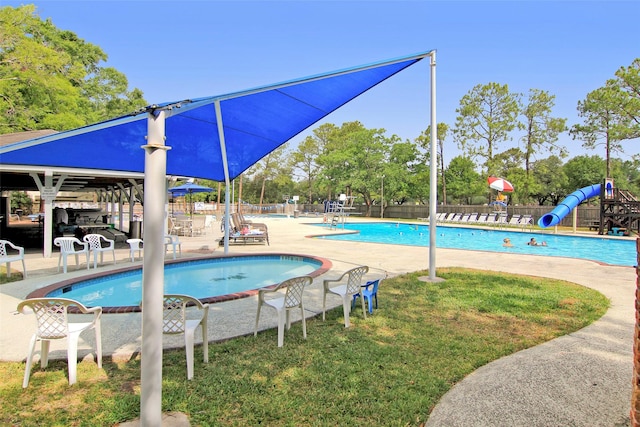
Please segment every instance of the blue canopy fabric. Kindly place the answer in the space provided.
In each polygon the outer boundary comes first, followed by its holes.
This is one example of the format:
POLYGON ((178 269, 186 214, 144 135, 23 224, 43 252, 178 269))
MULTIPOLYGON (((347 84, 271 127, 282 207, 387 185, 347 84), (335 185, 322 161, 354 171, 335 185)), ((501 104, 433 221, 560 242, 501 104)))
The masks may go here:
POLYGON ((308 77, 229 94, 149 106, 130 115, 69 131, 0 147, 0 162, 9 165, 49 166, 132 172, 144 172, 144 149, 148 116, 162 109, 168 112, 165 126, 166 144, 171 148, 167 155, 167 174, 225 181, 223 154, 226 151, 230 180, 235 178, 266 155, 346 103, 395 74, 429 56, 428 52, 308 77), (225 150, 221 147, 215 107, 217 101, 220 105, 223 126, 225 150))

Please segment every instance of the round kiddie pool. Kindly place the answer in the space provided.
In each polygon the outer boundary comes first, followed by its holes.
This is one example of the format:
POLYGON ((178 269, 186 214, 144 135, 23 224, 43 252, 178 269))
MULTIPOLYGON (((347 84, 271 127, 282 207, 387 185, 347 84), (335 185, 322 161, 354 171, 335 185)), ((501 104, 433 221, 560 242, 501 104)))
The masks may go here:
MULTIPOLYGON (((165 262, 165 277, 164 294, 186 294, 199 299, 204 303, 213 303, 248 297, 257 294, 259 288, 274 286, 289 278, 305 275, 316 277, 328 271, 332 265, 328 259, 306 255, 270 254, 259 255, 253 254, 210 257, 186 260, 171 260, 165 262)), ((80 302, 88 307, 101 306, 104 313, 122 313, 140 311, 139 305, 142 299, 142 267, 136 266, 65 280, 37 290, 29 294, 26 298, 53 297, 69 298, 80 302)))

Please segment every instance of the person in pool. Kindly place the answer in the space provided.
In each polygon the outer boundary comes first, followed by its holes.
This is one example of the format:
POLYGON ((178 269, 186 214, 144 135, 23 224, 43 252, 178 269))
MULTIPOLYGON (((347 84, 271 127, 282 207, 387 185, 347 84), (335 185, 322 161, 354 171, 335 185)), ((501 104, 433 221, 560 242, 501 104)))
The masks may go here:
POLYGON ((503 241, 503 246, 506 247, 513 247, 513 246, 509 238, 504 238, 503 241))
POLYGON ((531 238, 529 242, 527 242, 527 245, 534 246, 547 246, 547 243, 544 241, 538 243, 535 238, 531 238))

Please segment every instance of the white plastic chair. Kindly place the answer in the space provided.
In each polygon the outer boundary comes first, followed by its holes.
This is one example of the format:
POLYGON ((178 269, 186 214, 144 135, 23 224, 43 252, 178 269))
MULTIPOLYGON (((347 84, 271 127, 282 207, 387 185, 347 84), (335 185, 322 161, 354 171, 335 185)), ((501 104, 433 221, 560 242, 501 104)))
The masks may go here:
POLYGON ((60 247, 60 252, 58 266, 58 272, 60 268, 60 262, 62 259, 63 265, 63 272, 67 274, 67 257, 70 255, 75 255, 76 266, 79 266, 78 254, 86 254, 87 271, 89 268, 89 249, 88 244, 74 237, 59 237, 54 240, 54 245, 60 247))
POLYGON ((272 289, 263 288, 259 290, 258 301, 258 306, 254 332, 254 336, 257 336, 258 325, 262 306, 266 305, 275 309, 278 316, 278 347, 283 347, 284 337, 285 318, 286 320, 286 329, 290 330, 290 310, 298 308, 300 309, 303 331, 303 336, 306 340, 306 325, 303 302, 303 295, 304 287, 312 283, 313 279, 309 276, 302 276, 289 279, 282 282, 272 289), (277 295, 276 297, 266 298, 270 295, 277 295), (284 294, 280 291, 285 288, 284 294))
POLYGON ((69 376, 69 384, 73 385, 77 380, 77 353, 79 336, 83 331, 93 328, 95 332, 97 364, 99 369, 102 369, 101 319, 102 310, 100 306, 88 308, 79 302, 63 298, 35 298, 24 300, 18 305, 17 310, 25 315, 25 308, 31 309, 36 316, 37 329, 30 342, 23 382, 23 389, 28 386, 35 347, 37 341, 41 341, 41 367, 46 368, 48 364, 48 356, 50 341, 60 339, 67 338, 67 353, 69 376), (69 322, 68 318, 69 312, 69 307, 74 307, 82 314, 94 314, 91 322, 69 322))
POLYGON ((176 235, 165 235, 165 254, 170 244, 172 246, 173 254, 173 259, 176 259, 176 248, 178 249, 180 257, 182 256, 181 249, 181 243, 178 236, 176 235))
POLYGON ((142 258, 143 244, 143 240, 138 238, 134 239, 128 239, 125 241, 129 244, 130 248, 130 254, 131 262, 135 262, 135 255, 136 251, 138 254, 138 258, 142 258))
POLYGON ((27 274, 26 269, 24 258, 24 248, 15 245, 11 242, 7 240, 0 240, 0 263, 6 263, 6 274, 8 278, 11 277, 11 272, 10 263, 16 261, 21 261, 23 268, 23 278, 27 278, 27 274), (13 250, 9 250, 8 247, 12 249, 13 250))
MULTIPOLYGON (((343 301, 343 310, 345 323, 345 327, 350 327, 350 321, 349 316, 351 308, 351 302, 354 295, 360 292, 363 277, 368 271, 368 266, 360 266, 347 271, 338 279, 327 279, 323 281, 323 321, 325 320, 326 302, 326 298, 327 294, 332 293, 341 297, 343 301), (330 283, 344 283, 340 285, 331 287, 330 283)), ((361 299, 362 303, 363 316, 366 318, 366 312, 364 299, 361 299)))
POLYGON ((197 299, 190 296, 178 294, 168 294, 164 296, 163 311, 163 333, 169 335, 184 334, 187 365, 187 377, 189 381, 193 378, 194 370, 194 338, 196 329, 201 326, 202 331, 203 353, 203 359, 204 363, 208 363, 209 359, 208 350, 208 320, 209 304, 203 304, 197 299), (193 306, 198 310, 191 310, 192 313, 197 311, 197 317, 192 319, 188 318, 187 306, 193 306))
POLYGON ((98 254, 100 254, 100 263, 103 263, 103 256, 105 252, 110 251, 113 256, 113 264, 116 265, 115 249, 114 245, 115 241, 107 238, 100 234, 88 234, 83 237, 83 240, 89 244, 89 251, 93 253, 93 265, 94 269, 97 268, 97 262, 98 254), (107 246, 103 246, 102 242, 105 242, 107 246))

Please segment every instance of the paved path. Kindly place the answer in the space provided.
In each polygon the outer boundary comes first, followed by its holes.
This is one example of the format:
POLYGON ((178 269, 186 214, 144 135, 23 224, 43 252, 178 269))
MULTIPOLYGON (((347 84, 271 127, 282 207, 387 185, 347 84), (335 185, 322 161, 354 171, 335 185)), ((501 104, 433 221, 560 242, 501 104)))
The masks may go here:
MULTIPOLYGON (((534 275, 568 280, 600 291, 611 300, 611 307, 604 317, 588 327, 569 335, 495 361, 477 370, 450 390, 432 412, 427 426, 627 426, 630 407, 636 270, 626 267, 603 266, 591 261, 524 255, 437 249, 437 267, 456 266, 534 275)), ((355 265, 368 264, 374 274, 395 275, 428 268, 428 248, 349 242, 305 238, 322 230, 305 224, 319 219, 272 218, 263 220, 269 225, 271 246, 231 246, 230 253, 288 253, 313 255, 330 258, 335 268, 314 282, 306 299, 309 316, 321 312, 321 279, 335 275, 355 265)), ((0 360, 23 360, 34 327, 28 317, 14 314, 16 304, 32 290, 67 277, 56 273, 57 258, 44 259, 38 254, 31 254, 26 258, 30 279, 0 286, 0 360)), ((210 316, 210 340, 217 340, 252 333, 256 304, 255 297, 213 305, 210 316)), ((115 358, 132 358, 140 351, 140 314, 103 315, 103 343, 105 354, 115 358)), ((199 256, 213 251, 222 253, 215 240, 219 235, 217 230, 212 235, 182 239, 185 256, 199 256)), ((128 250, 117 251, 118 267, 128 264, 128 250)), ((64 345, 52 344, 52 357, 64 357, 64 345)), ((276 327, 275 318, 261 318, 260 328, 276 327)), ((81 344, 81 356, 91 351, 91 336, 87 333, 87 341, 81 344)), ((165 341, 167 347, 180 345, 180 338, 165 341)), ((84 271, 70 271, 67 276, 83 275, 84 271)), ((105 264, 101 269, 113 268, 105 264)))

